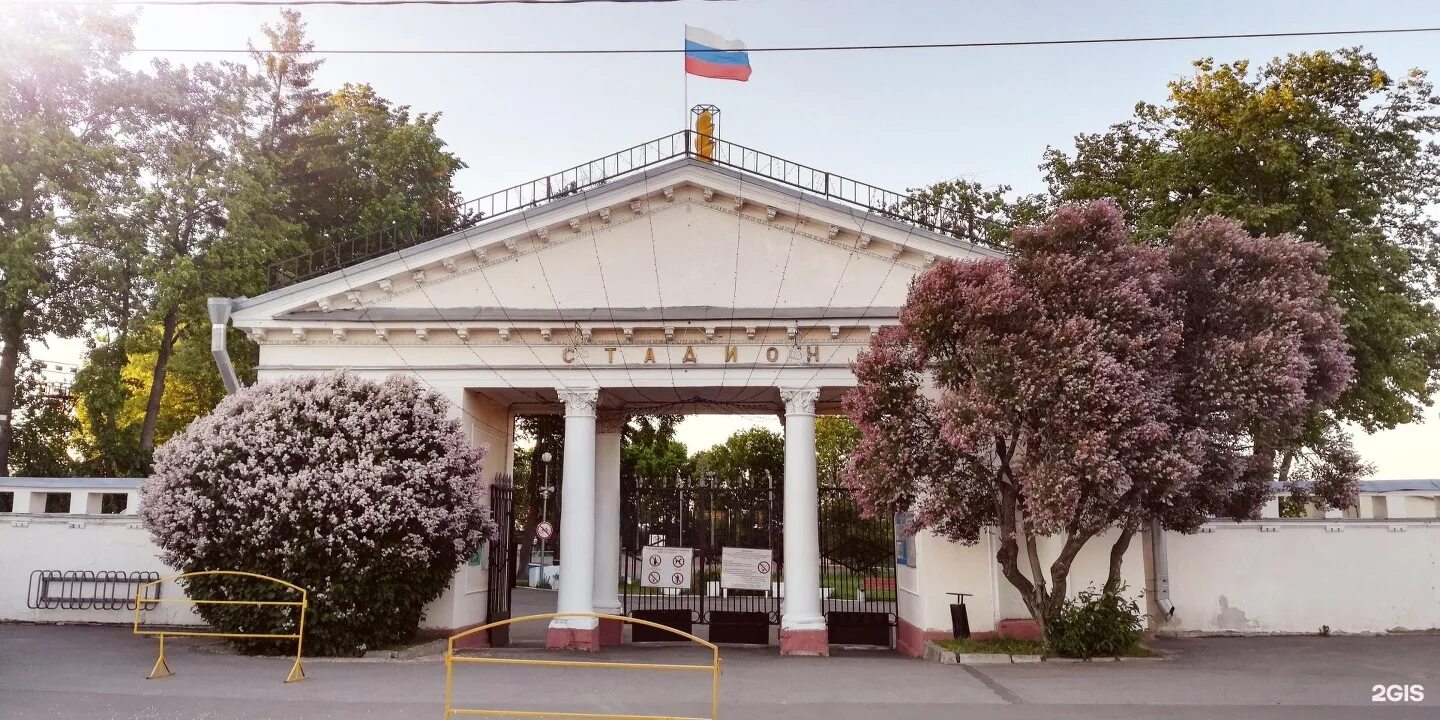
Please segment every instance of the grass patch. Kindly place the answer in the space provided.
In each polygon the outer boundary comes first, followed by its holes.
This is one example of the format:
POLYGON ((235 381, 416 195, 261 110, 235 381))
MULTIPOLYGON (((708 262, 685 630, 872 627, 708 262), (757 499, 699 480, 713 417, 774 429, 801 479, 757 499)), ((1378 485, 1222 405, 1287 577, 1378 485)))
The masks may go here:
POLYGON ((968 639, 947 639, 935 640, 936 644, 945 649, 956 653, 979 654, 1039 655, 1045 654, 1045 647, 1043 643, 1038 641, 1007 638, 994 638, 980 639, 970 638, 968 639))

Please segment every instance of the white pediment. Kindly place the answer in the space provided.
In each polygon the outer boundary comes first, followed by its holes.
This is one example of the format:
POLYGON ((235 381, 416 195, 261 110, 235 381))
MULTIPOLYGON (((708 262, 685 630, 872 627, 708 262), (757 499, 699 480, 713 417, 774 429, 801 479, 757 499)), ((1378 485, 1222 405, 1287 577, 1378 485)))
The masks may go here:
POLYGON ((898 308, 913 277, 938 258, 971 258, 996 254, 954 239, 695 160, 681 160, 519 214, 508 216, 396 253, 238 303, 233 322, 242 329, 295 327, 322 321, 325 327, 423 320, 426 315, 474 319, 477 324, 508 325, 518 316, 566 318, 661 320, 669 313, 701 326, 730 311, 728 319, 849 316, 857 322, 898 308))

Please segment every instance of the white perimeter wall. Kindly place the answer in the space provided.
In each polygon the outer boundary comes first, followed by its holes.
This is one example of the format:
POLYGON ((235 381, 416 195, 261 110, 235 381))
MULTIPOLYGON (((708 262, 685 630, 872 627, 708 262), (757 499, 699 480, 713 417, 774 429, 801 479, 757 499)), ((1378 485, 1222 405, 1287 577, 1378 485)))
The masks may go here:
MULTIPOLYGON (((902 619, 924 631, 949 633, 951 629, 950 604, 955 601, 950 592, 972 593, 966 601, 971 630, 978 633, 995 631, 1001 620, 1030 618, 1019 592, 1004 577, 994 559, 998 541, 994 530, 985 532, 976 545, 968 546, 950 542, 929 532, 918 533, 915 538, 916 568, 900 567, 897 574, 899 610, 902 619)), ((1108 575, 1108 555, 1115 535, 1112 531, 1088 542, 1073 562, 1067 585, 1067 594, 1072 597, 1090 585, 1099 590, 1108 575)), ((1131 542, 1122 567, 1122 578, 1130 587, 1129 594, 1137 597, 1145 585, 1144 538, 1138 535, 1131 542)), ((1047 573, 1062 544, 1060 538, 1043 538, 1038 545, 1042 566, 1047 573)), ((1022 572, 1029 578, 1028 561, 1021 555, 1022 572)))
MULTIPOLYGON (((1192 536, 1166 532, 1171 597, 1176 615, 1166 620, 1152 618, 1151 629, 1162 634, 1314 634, 1327 625, 1334 633, 1380 633, 1440 629, 1440 521, 1413 518, 1401 520, 1271 520, 1241 523, 1214 521, 1192 536)), ((973 632, 995 631, 1000 620, 1030 617, 1018 593, 1001 574, 994 560, 994 534, 985 534, 977 545, 966 547, 923 532, 915 536, 916 568, 900 567, 898 573, 900 617, 924 632, 950 633, 949 592, 974 593, 967 603, 973 632)), ((1146 591, 1141 606, 1153 612, 1153 560, 1148 533, 1135 536, 1124 561, 1123 577, 1134 595, 1146 591)), ((1105 577, 1113 533, 1091 540, 1076 559, 1068 582, 1071 596, 1091 583, 1100 586, 1105 577)), ((1047 570, 1060 542, 1052 538, 1041 543, 1042 563, 1047 570)))
MULTIPOLYGON (((148 535, 134 515, 93 516, 89 515, 16 515, 0 514, 0 620, 46 622, 84 622, 133 623, 133 610, 103 610, 29 609, 26 602, 33 570, 155 572, 162 578, 176 573, 159 559, 159 549, 151 543, 148 535)), ((191 624, 200 622, 188 604, 163 605, 145 614, 145 622, 171 624, 191 624)), ((168 585, 161 590, 164 598, 178 597, 176 588, 168 585)))
POLYGON ((1197 535, 1167 534, 1172 599, 1177 609, 1173 619, 1154 626, 1161 633, 1314 633, 1327 624, 1334 632, 1373 633, 1440 628, 1440 521, 1371 522, 1354 520, 1332 522, 1299 520, 1244 523, 1213 522, 1197 535))
MULTIPOLYGON (((133 623, 133 609, 103 610, 29 609, 27 605, 30 577, 33 570, 155 572, 163 578, 177 573, 159 559, 160 552, 134 515, 22 514, 4 513, 0 515, 0 621, 122 623, 133 623)), ((483 623, 486 606, 486 566, 464 564, 458 569, 450 587, 427 607, 421 628, 452 629, 483 623)), ((198 624, 202 622, 188 604, 166 604, 145 613, 142 622, 157 624, 198 624)), ((181 598, 180 589, 167 582, 162 591, 163 598, 181 598)))

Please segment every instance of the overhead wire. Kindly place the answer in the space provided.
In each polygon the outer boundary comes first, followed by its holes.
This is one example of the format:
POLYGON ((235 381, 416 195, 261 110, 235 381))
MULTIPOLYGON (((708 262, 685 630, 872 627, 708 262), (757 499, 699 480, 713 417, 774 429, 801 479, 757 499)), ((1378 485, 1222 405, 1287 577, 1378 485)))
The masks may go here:
MULTIPOLYGON (((534 255, 536 264, 557 313, 557 321, 563 324, 561 317, 564 312, 561 307, 557 296, 545 270, 544 264, 541 258, 541 253, 537 251, 534 255)), ((580 325, 577 321, 575 327, 576 332, 572 333, 570 346, 575 353, 578 359, 584 359, 578 357, 580 353, 579 345, 580 325)), ((588 363, 582 362, 580 364, 585 368, 591 379, 592 385, 598 392, 601 384, 588 363)), ((520 215, 522 221, 526 228, 527 236, 534 236, 534 231, 530 224, 527 212, 522 212, 520 215)), ((586 223, 588 228, 589 221, 588 212, 588 198, 585 202, 587 209, 586 223)), ((495 294, 497 303, 503 306, 497 294, 495 294)), ((552 371, 558 382, 559 380, 558 376, 552 371)), ((580 191, 580 194, 584 195, 584 191, 580 191)), ((598 408, 598 394, 597 396, 597 410, 598 408)), ((593 229, 590 229, 591 234, 593 235, 593 229)), ((537 360, 540 360, 536 354, 537 360)))
MULTIPOLYGON (((850 44, 842 45, 783 45, 746 48, 745 52, 761 54, 772 53, 846 52, 1075 46, 1235 40, 1423 34, 1440 32, 1440 26, 1413 27, 1172 35, 1163 35, 1017 40, 850 44)), ((312 54, 335 55, 440 55, 513 56, 618 55, 667 55, 685 53, 684 47, 653 48, 558 48, 536 49, 450 48, 320 48, 306 50, 312 54)), ((180 0, 174 2, 157 2, 153 0, 136 0, 127 4, 168 5, 209 5, 232 4, 281 5, 322 4, 317 2, 294 1, 236 0, 180 0)), ((125 52, 179 54, 248 54, 254 51, 250 48, 221 48, 143 47, 130 49, 125 52)), ((86 47, 47 47, 50 51, 107 52, 112 50, 86 47)), ((33 2, 22 3, 29 5, 116 4, 96 1, 75 3, 33 2)), ((408 4, 416 0, 396 0, 396 4, 408 4)), ((377 3, 357 2, 354 5, 372 5, 377 3)), ((331 0, 323 4, 339 4, 331 0)))

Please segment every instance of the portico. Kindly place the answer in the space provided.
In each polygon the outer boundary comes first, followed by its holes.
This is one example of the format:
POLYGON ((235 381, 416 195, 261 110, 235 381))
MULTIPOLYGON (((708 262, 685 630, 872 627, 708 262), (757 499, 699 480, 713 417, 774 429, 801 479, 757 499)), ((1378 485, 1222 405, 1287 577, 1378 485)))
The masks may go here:
MULTIPOLYGON (((654 413, 767 413, 784 416, 783 544, 784 592, 778 625, 782 654, 827 654, 815 446, 815 415, 839 412, 840 397, 856 381, 848 366, 882 325, 893 324, 911 279, 936 260, 995 254, 873 208, 807 191, 789 180, 686 155, 617 173, 571 194, 538 199, 436 239, 360 260, 336 262, 335 268, 234 303, 233 323, 260 344, 259 380, 342 369, 376 378, 404 372, 448 397, 474 443, 487 445, 486 480, 513 467, 515 417, 563 412, 565 433, 561 499, 559 612, 621 614, 621 429, 627 415, 654 413)), ((429 611, 449 628, 483 623, 485 580, 461 568, 452 587, 429 611)), ((587 650, 619 640, 618 631, 588 618, 557 618, 549 629, 548 646, 587 650)))

